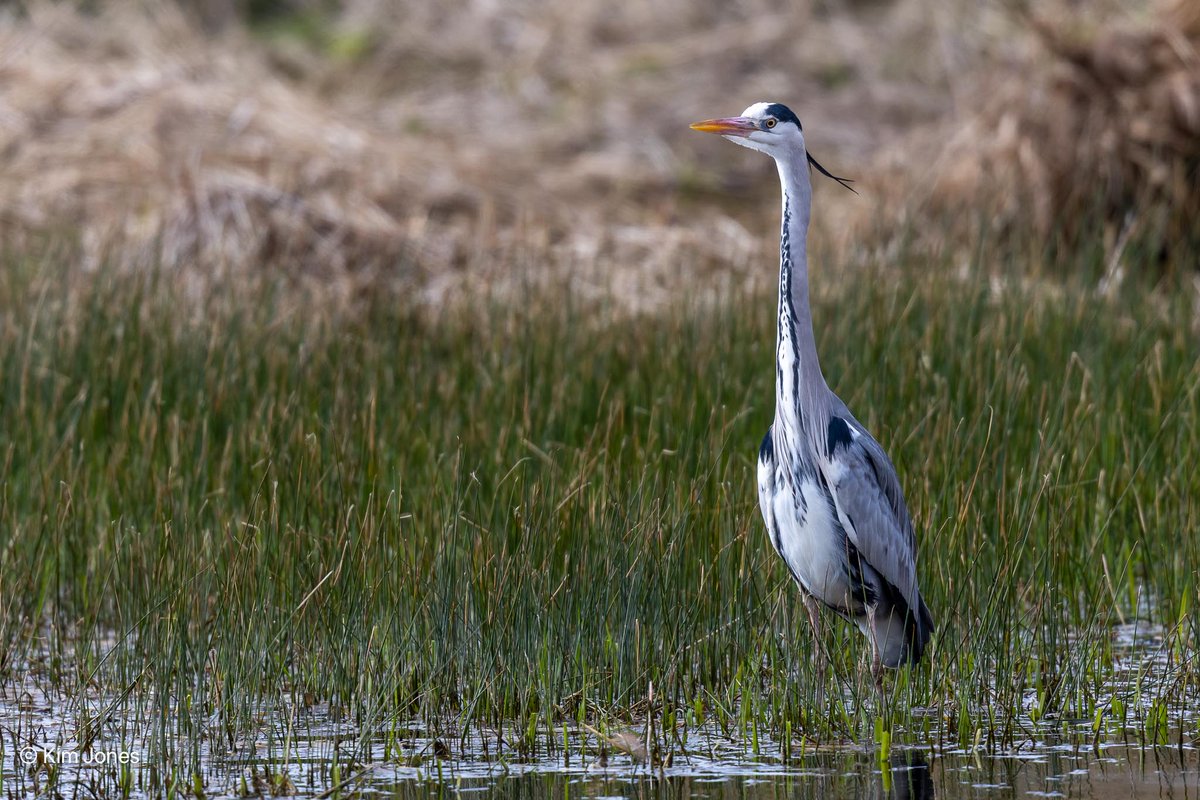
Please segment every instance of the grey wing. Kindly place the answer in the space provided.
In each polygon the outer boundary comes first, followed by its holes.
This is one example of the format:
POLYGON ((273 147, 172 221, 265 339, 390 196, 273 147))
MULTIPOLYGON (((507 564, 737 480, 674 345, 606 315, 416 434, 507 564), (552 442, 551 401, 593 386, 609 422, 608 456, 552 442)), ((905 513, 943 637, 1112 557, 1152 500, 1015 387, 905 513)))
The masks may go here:
POLYGON ((915 534, 895 469, 881 446, 854 419, 834 416, 830 423, 827 443, 828 459, 823 470, 841 522, 851 541, 868 564, 895 588, 914 611, 921 608, 916 569, 915 534))

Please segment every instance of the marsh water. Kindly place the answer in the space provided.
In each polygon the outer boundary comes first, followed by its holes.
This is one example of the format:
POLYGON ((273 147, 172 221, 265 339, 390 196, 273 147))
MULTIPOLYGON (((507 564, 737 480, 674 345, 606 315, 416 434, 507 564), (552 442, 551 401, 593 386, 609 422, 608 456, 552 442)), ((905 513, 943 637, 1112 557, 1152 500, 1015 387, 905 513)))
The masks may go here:
POLYGON ((1200 696, 1195 685, 1173 686, 1172 704, 1151 699, 1162 694, 1145 690, 1166 672, 1171 655, 1158 629, 1134 633, 1119 628, 1120 654, 1110 676, 1114 699, 1124 696, 1130 721, 1122 723, 1103 707, 1095 718, 1034 717, 1024 712, 1015 721, 1020 737, 996 744, 979 728, 974 742, 957 739, 946 726, 946 716, 926 709, 922 746, 896 745, 885 759, 871 742, 781 742, 714 722, 667 732, 635 722, 609 722, 605 732, 565 719, 557 730, 524 735, 517 727, 474 724, 460 730, 451 719, 434 725, 419 720, 355 723, 344 710, 320 701, 275 701, 252 714, 250 724, 222 719, 217 711, 200 720, 190 697, 159 703, 147 695, 106 694, 92 687, 71 691, 45 667, 50 657, 24 660, 0 684, 0 798, 35 797, 401 797, 496 796, 537 798, 586 797, 772 798, 776 797, 887 798, 1065 797, 1070 798, 1200 798, 1200 696), (190 733, 178 723, 190 716, 190 733))
POLYGON ((986 797, 1152 798, 1194 798, 1200 790, 1196 751, 1165 748, 1138 750, 1110 748, 1097 753, 1067 747, 1003 756, 945 754, 934 757, 917 751, 894 753, 889 764, 883 765, 872 755, 859 753, 817 754, 788 765, 757 761, 698 762, 659 771, 624 763, 597 770, 545 770, 481 775, 467 767, 461 773, 424 776, 394 776, 373 782, 373 788, 394 796, 421 797, 480 792, 519 797, 589 797, 772 798, 781 796, 847 798, 963 798, 986 797))
POLYGON ((344 722, 333 722, 321 708, 267 725, 274 733, 252 745, 218 753, 215 742, 196 742, 203 765, 202 793, 185 776, 168 777, 169 766, 155 764, 151 750, 118 734, 130 721, 106 720, 84 748, 70 738, 73 723, 47 704, 49 699, 28 692, 18 697, 6 695, 0 709, 3 732, 3 797, 181 796, 228 797, 285 795, 316 797, 403 797, 496 796, 537 798, 584 797, 772 798, 776 797, 883 798, 1063 797, 1070 798, 1200 798, 1200 753, 1191 740, 1156 746, 1095 743, 1082 722, 1074 735, 1055 735, 1003 752, 963 749, 894 748, 886 761, 871 747, 842 743, 784 755, 774 743, 760 741, 755 755, 747 743, 707 727, 689 732, 688 746, 676 749, 665 763, 648 764, 636 748, 616 749, 588 732, 572 729, 555 756, 521 756, 505 745, 503 735, 477 731, 453 740, 413 722, 374 742, 344 722), (161 791, 174 779, 176 791, 161 791))

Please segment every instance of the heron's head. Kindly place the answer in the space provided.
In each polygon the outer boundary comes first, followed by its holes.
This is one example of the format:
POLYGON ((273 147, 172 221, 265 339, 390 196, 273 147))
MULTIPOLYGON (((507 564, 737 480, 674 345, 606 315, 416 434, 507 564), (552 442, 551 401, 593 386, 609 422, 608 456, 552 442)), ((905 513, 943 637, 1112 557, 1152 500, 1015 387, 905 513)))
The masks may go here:
POLYGON ((736 144, 765 153, 783 163, 795 162, 804 159, 821 173, 854 192, 849 180, 835 176, 822 167, 806 150, 801 122, 788 107, 779 103, 758 102, 750 106, 738 117, 713 119, 692 124, 691 128, 704 132, 715 133, 736 144))
POLYGON ((692 128, 699 131, 719 134, 731 142, 765 153, 778 159, 805 153, 804 137, 800 121, 790 109, 779 103, 760 102, 750 106, 740 116, 708 120, 691 124, 692 128))

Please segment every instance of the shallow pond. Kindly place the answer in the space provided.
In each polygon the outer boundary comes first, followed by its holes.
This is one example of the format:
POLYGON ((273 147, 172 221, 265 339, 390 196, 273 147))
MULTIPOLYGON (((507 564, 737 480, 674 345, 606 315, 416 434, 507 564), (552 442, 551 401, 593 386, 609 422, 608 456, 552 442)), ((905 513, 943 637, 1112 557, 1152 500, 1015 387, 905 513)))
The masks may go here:
POLYGON ((440 775, 374 775, 366 785, 384 794, 405 797, 447 796, 455 794, 484 793, 518 797, 586 797, 590 798, 664 796, 686 798, 862 797, 879 798, 1065 797, 1072 798, 1195 798, 1200 791, 1196 751, 1160 748, 1146 751, 1110 748, 1098 754, 1066 748, 999 757, 952 755, 929 757, 919 752, 895 753, 887 768, 867 754, 813 755, 788 766, 750 761, 689 764, 659 771, 622 764, 592 771, 586 768, 533 771, 485 776, 465 764, 460 771, 447 764, 440 775))
MULTIPOLYGON (((287 734, 277 725, 275 737, 219 756, 208 742, 198 743, 204 767, 202 796, 209 798, 284 795, 303 797, 585 797, 772 798, 776 797, 897 798, 1056 797, 1079 798, 1200 798, 1200 753, 1192 742, 1153 747, 1118 744, 1093 745, 1082 736, 1036 743, 1005 753, 896 747, 886 763, 871 749, 852 745, 819 748, 784 758, 775 746, 765 742, 755 757, 745 745, 709 729, 691 731, 689 747, 676 750, 667 764, 651 766, 642 759, 604 744, 590 732, 571 730, 568 754, 526 758, 478 733, 449 743, 414 724, 385 741, 363 741, 350 726, 310 717, 287 734), (366 760, 350 755, 368 753, 366 760)), ((42 757, 32 756, 28 742, 51 732, 53 725, 26 696, 20 709, 6 702, 1 796, 160 796, 166 774, 143 752, 101 735, 82 758, 75 742, 41 746, 42 757), (121 753, 133 758, 132 769, 121 766, 121 753), (10 725, 19 709, 20 732, 10 725)), ((192 781, 176 777, 177 796, 196 795, 192 781)))
POLYGON ((1193 684, 1173 688, 1171 704, 1158 703, 1145 688, 1159 675, 1171 674, 1159 638, 1140 647, 1129 637, 1111 678, 1140 726, 1120 723, 1108 711, 1094 719, 1035 719, 1023 713, 1017 723, 1025 739, 1002 745, 963 747, 950 743, 944 716, 929 712, 923 747, 895 746, 886 762, 870 744, 792 742, 787 751, 766 738, 744 737, 711 723, 687 729, 651 731, 659 757, 647 764, 644 727, 611 727, 606 734, 566 720, 554 735, 538 734, 523 748, 516 743, 521 733, 478 725, 457 733, 451 721, 434 729, 419 721, 354 727, 338 710, 317 702, 298 707, 281 700, 238 725, 215 715, 195 720, 195 711, 172 699, 168 712, 153 714, 152 695, 108 695, 93 688, 72 692, 31 663, 0 684, 0 799, 28 797, 235 797, 289 795, 304 797, 440 797, 457 796, 755 798, 794 797, 947 798, 1040 797, 1097 798, 1200 798, 1200 699, 1193 684), (183 733, 177 718, 192 714, 192 734, 183 733), (1155 708, 1161 713, 1160 724, 1145 727, 1155 708), (1171 743, 1147 747, 1145 740, 1171 743))

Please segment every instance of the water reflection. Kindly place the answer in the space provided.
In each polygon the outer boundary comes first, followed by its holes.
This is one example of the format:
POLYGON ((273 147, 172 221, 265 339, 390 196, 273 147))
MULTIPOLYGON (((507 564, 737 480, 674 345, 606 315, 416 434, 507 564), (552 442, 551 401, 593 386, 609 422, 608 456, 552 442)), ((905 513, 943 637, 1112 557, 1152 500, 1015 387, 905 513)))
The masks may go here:
POLYGON ((705 764, 700 775, 681 771, 676 767, 661 771, 628 765, 616 769, 512 773, 486 777, 444 773, 440 781, 432 775, 375 780, 370 788, 384 796, 406 799, 479 795, 536 800, 551 798, 669 798, 681 800, 772 800, 783 797, 912 800, 937 797, 941 800, 964 800, 968 798, 1088 798, 1095 800, 1118 798, 1196 799, 1200 785, 1196 751, 1188 745, 1183 748, 1111 748, 1098 754, 1086 748, 1044 749, 998 757, 958 753, 929 758, 923 751, 897 752, 886 771, 870 754, 829 753, 811 756, 796 764, 727 764, 719 770, 705 764))
POLYGON ((422 781, 402 780, 371 787, 385 795, 400 798, 421 798, 481 794, 497 797, 535 799, 573 797, 606 800, 618 798, 677 798, 681 800, 744 798, 756 800, 783 797, 830 798, 867 798, 883 800, 926 800, 936 795, 929 765, 923 754, 917 751, 898 752, 887 771, 872 757, 834 755, 813 757, 802 764, 783 771, 778 765, 729 765, 723 770, 706 770, 704 774, 690 774, 675 768, 663 770, 609 768, 590 772, 506 774, 488 778, 456 778, 422 781))
POLYGON ((891 768, 888 773, 880 772, 880 789, 879 796, 897 800, 928 800, 934 796, 934 789, 929 766, 922 754, 916 751, 908 751, 899 754, 899 759, 893 756, 891 768), (885 774, 892 785, 889 792, 884 785, 885 774))

